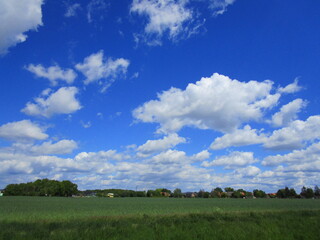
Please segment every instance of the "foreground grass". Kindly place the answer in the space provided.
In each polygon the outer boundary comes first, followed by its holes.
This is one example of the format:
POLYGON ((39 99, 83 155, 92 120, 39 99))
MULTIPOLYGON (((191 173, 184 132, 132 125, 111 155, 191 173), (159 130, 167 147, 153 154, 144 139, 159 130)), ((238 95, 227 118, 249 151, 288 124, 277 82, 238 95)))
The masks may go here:
POLYGON ((105 239, 235 239, 277 239, 281 240, 292 239, 320 239, 320 201, 316 200, 288 199, 177 199, 123 198, 114 199, 98 198, 86 198, 80 199, 64 198, 18 197, 2 197, 0 201, 0 239, 8 240, 13 239, 105 239))
POLYGON ((148 215, 136 217, 101 217, 84 219, 57 221, 37 221, 28 223, 24 222, 14 222, 0 221, 0 239, 55 239, 59 240, 64 239, 157 239, 245 239, 277 239, 281 240, 292 239, 319 239, 320 233, 320 211, 312 211, 302 210, 302 211, 256 212, 249 212, 241 213, 237 212, 201 214, 184 214, 165 216, 150 216, 148 215))

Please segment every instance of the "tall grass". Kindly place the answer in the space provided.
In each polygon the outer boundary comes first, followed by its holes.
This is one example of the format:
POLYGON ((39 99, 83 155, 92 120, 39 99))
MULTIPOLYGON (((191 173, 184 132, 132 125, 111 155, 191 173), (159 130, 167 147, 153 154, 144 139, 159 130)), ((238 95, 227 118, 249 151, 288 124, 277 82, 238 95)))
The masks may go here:
POLYGON ((8 240, 13 239, 78 239, 222 239, 277 239, 281 240, 292 239, 320 239, 320 200, 284 199, 181 199, 120 198, 116 199, 96 198, 85 198, 81 199, 67 198, 21 197, 2 197, 0 201, 0 239, 8 240))
POLYGON ((19 222, 10 222, 4 221, 0 222, 0 239, 19 239, 23 240, 32 239, 54 239, 58 240, 67 239, 136 239, 220 239, 233 239, 237 240, 246 239, 276 239, 280 240, 293 239, 299 239, 314 240, 319 239, 320 233, 320 211, 314 211, 300 210, 302 211, 264 212, 250 212, 238 213, 230 212, 226 213, 194 214, 162 216, 151 216, 147 215, 132 217, 101 217, 82 219, 55 221, 19 222))

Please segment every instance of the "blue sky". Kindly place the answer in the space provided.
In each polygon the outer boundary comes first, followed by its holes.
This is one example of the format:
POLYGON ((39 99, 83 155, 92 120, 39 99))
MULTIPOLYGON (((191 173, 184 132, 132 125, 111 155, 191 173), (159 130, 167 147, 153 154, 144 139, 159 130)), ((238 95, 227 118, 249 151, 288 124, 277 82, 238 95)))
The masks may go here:
POLYGON ((281 1, 269 0, 252 1, 238 0, 84 0, 47 1, 37 0, 0 0, 0 74, 1 78, 0 99, 0 189, 8 184, 30 181, 40 178, 67 179, 77 183, 80 189, 109 188, 137 189, 141 190, 162 187, 171 189, 180 188, 185 191, 227 186, 252 190, 256 188, 271 192, 286 186, 297 188, 319 184, 320 170, 320 117, 319 113, 320 37, 320 1, 285 0, 281 1))

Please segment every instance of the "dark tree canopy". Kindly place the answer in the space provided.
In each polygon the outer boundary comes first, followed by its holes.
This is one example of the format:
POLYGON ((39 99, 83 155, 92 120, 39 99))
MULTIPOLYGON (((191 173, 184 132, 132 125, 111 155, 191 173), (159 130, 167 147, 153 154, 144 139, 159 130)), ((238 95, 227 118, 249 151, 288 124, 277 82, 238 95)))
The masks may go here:
POLYGON ((267 195, 264 191, 256 189, 253 191, 253 193, 254 197, 259 198, 265 198, 267 195))
POLYGON ((301 190, 301 194, 300 192, 301 197, 308 198, 313 198, 315 196, 314 192, 312 188, 306 188, 304 185, 301 190))
POLYGON ((210 196, 213 198, 221 198, 222 196, 223 190, 219 187, 217 187, 211 191, 210 196))
POLYGON ((234 189, 230 187, 226 187, 225 189, 224 187, 225 192, 233 192, 234 190, 234 189))
POLYGON ((66 197, 71 196, 78 193, 77 185, 71 182, 66 180, 60 182, 60 181, 45 179, 39 179, 33 182, 32 182, 16 184, 8 184, 4 190, 4 195, 7 196, 64 196, 66 197))
POLYGON ((182 192, 180 188, 176 188, 173 192, 173 197, 177 198, 181 198, 183 196, 182 192))
POLYGON ((320 197, 320 188, 316 185, 314 189, 314 193, 315 197, 320 197))
POLYGON ((297 195, 295 190, 293 189, 295 188, 290 188, 290 189, 287 187, 284 188, 286 189, 279 189, 276 195, 279 198, 295 198, 299 195, 297 195))

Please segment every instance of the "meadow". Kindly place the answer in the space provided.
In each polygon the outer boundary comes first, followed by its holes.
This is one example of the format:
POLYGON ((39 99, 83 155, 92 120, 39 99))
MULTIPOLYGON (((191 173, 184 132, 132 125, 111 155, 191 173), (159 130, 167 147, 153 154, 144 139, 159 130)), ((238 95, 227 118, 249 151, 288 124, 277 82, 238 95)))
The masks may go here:
POLYGON ((320 233, 320 200, 292 199, 204 199, 198 198, 192 199, 156 198, 81 198, 37 197, 0 197, 0 239, 319 239, 320 233))

